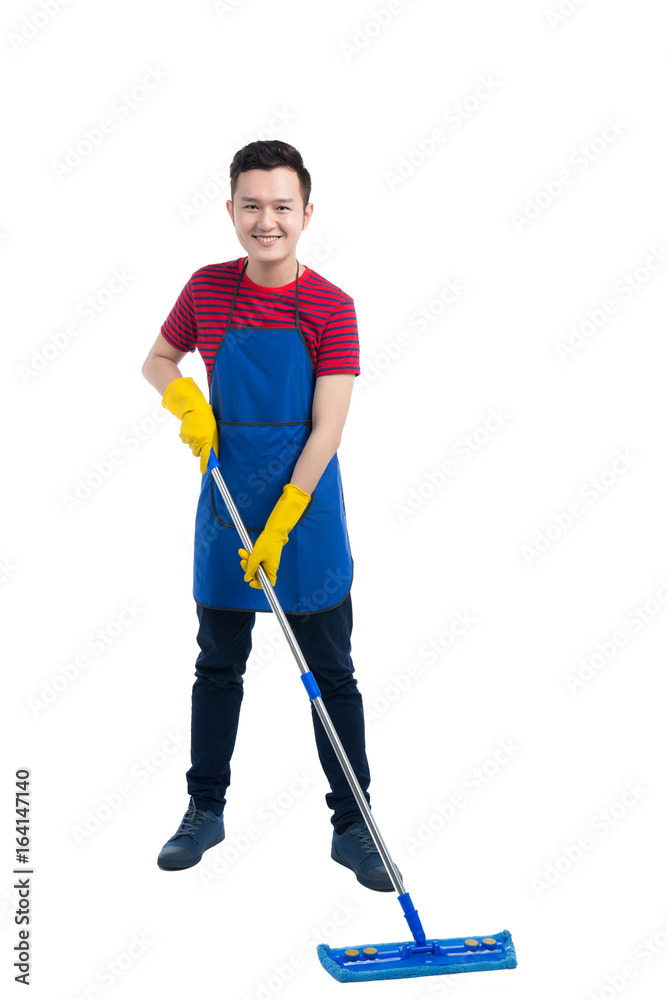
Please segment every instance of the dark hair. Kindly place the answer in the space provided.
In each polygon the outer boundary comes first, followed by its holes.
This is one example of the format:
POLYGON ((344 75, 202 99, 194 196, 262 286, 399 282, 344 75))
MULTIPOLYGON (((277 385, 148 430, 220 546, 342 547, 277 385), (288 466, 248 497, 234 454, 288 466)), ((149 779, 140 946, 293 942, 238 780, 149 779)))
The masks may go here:
POLYGON ((230 165, 231 197, 233 202, 238 177, 241 173, 255 169, 261 169, 270 170, 280 166, 285 166, 292 169, 297 173, 305 211, 310 198, 311 188, 311 177, 303 163, 302 156, 294 146, 279 140, 257 140, 246 145, 236 152, 230 165))

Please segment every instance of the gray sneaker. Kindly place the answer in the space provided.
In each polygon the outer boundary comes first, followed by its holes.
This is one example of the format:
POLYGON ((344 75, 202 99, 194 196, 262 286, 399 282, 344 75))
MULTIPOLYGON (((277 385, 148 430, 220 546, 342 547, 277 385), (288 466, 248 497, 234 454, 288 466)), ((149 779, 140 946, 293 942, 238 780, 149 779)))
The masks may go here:
POLYGON ((189 806, 177 831, 164 845, 157 859, 158 866, 164 870, 180 870, 191 867, 198 863, 205 851, 221 842, 225 838, 223 815, 217 815, 211 811, 198 809, 191 796, 189 806))
POLYGON ((333 833, 331 856, 333 860, 353 871, 357 879, 363 886, 378 891, 394 891, 394 887, 365 822, 357 822, 349 826, 343 834, 333 833))

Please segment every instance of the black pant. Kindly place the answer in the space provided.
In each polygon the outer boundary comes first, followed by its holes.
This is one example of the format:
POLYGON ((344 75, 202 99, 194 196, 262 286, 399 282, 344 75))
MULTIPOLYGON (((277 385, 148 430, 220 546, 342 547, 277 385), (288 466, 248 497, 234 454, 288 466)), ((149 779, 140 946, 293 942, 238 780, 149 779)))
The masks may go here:
MULTIPOLYGON (((251 649, 251 635, 256 612, 217 610, 196 604, 200 624, 197 639, 201 651, 196 661, 195 680, 192 691, 191 766, 187 773, 188 791, 199 807, 221 814, 226 803, 225 794, 230 782, 230 762, 234 748, 243 693, 243 676, 251 649)), ((305 615, 291 614, 286 615, 302 653, 320 689, 324 703, 367 800, 370 778, 365 749, 365 732, 362 699, 357 687, 351 655, 352 608, 350 592, 338 606, 329 610, 305 615)), ((318 715, 311 704, 317 751, 331 787, 325 801, 333 813, 331 821, 335 829, 363 818, 318 715)))

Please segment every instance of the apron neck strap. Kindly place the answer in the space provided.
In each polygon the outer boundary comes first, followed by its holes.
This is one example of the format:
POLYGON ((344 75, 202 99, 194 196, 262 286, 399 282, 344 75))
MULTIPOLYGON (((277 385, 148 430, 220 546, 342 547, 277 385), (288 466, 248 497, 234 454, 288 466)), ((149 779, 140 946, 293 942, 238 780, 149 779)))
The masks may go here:
MULTIPOLYGON (((226 337, 235 305, 242 278, 247 268, 249 257, 246 257, 246 260, 237 280, 230 310, 228 314, 225 332, 226 337)), ((300 265, 297 259, 296 264, 295 291, 295 312, 296 328, 301 335, 299 321, 298 299, 299 273, 300 265)))

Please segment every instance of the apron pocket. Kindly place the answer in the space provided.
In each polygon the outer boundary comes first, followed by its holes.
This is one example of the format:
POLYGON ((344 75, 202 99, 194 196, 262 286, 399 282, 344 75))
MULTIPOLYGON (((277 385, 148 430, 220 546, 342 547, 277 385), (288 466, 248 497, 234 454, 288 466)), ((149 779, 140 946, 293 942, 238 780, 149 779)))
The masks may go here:
MULTIPOLYGON (((218 421, 221 472, 248 531, 262 531, 276 503, 282 494, 283 486, 290 481, 294 467, 309 435, 310 422, 274 424, 229 423, 218 421)), ((231 516, 211 477, 211 505, 215 517, 221 523, 234 525, 231 516)))

